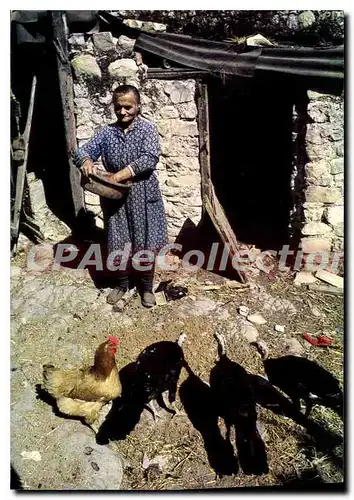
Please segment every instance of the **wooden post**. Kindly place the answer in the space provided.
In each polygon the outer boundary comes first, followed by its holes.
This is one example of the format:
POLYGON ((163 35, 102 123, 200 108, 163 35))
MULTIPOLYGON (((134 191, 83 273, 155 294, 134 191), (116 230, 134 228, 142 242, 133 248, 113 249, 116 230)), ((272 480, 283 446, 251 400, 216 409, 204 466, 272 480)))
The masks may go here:
POLYGON ((76 148, 76 128, 74 112, 73 81, 70 62, 68 55, 68 49, 66 19, 64 11, 51 11, 53 34, 53 42, 56 52, 57 65, 63 116, 63 119, 67 150, 67 156, 69 167, 69 176, 73 201, 75 216, 84 208, 84 202, 83 191, 80 184, 80 173, 73 165, 71 155, 76 148))
POLYGON ((209 120, 207 84, 202 82, 201 80, 197 80, 197 103, 198 119, 199 141, 199 158, 201 170, 201 190, 203 205, 203 213, 205 210, 205 201, 206 197, 212 200, 211 193, 211 179, 210 156, 209 120))
POLYGON ((28 146, 30 137, 34 105, 36 90, 37 79, 35 75, 32 80, 32 85, 30 98, 25 129, 22 137, 19 137, 13 142, 17 144, 16 149, 13 154, 13 158, 17 153, 21 153, 18 156, 20 160, 17 168, 16 183, 16 190, 14 206, 13 220, 11 226, 11 237, 16 243, 18 238, 20 219, 23 201, 23 196, 28 156, 28 146))

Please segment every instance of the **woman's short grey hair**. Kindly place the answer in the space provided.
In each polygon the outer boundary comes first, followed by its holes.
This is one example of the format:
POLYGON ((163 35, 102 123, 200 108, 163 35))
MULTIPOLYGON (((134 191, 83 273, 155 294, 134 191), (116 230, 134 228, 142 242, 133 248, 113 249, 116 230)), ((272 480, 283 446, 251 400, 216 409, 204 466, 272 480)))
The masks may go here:
POLYGON ((139 91, 136 87, 132 85, 128 85, 124 84, 117 87, 113 92, 113 102, 117 96, 124 95, 129 93, 133 93, 136 99, 138 105, 139 103, 140 105, 140 95, 139 91))

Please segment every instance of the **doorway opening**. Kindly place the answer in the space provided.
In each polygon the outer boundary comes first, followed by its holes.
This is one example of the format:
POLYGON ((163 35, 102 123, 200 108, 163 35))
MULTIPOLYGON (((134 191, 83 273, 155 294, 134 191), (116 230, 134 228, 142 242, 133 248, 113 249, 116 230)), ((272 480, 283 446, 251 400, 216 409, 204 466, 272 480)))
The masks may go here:
POLYGON ((292 205, 291 178, 293 159, 292 132, 292 117, 293 101, 291 88, 280 81, 265 80, 254 78, 241 81, 236 79, 226 80, 215 78, 208 82, 211 178, 217 196, 224 210, 238 241, 265 250, 278 250, 285 244, 290 244, 289 224, 292 205))

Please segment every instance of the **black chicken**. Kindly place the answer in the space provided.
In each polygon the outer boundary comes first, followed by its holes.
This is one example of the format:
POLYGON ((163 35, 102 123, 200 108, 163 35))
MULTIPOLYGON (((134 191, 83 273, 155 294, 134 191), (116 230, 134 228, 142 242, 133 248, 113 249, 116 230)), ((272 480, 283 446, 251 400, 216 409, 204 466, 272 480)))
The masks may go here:
POLYGON ((223 417, 229 433, 232 426, 235 426, 236 444, 240 464, 245 474, 253 474, 258 475, 265 474, 269 471, 265 446, 256 426, 257 420, 257 416, 256 407, 248 377, 248 373, 242 366, 228 358, 225 353, 225 340, 222 335, 215 333, 218 344, 219 359, 211 371, 210 376, 210 384, 218 409, 219 415, 223 417))
POLYGON ((268 381, 267 379, 259 375, 249 374, 249 380, 255 401, 261 406, 272 411, 273 412, 278 415, 290 418, 295 422, 305 428, 312 437, 324 447, 333 448, 342 442, 342 438, 339 436, 325 429, 299 411, 297 407, 268 381))
POLYGON ((184 363, 184 356, 181 346, 185 338, 185 334, 181 334, 176 342, 166 341, 157 342, 149 346, 142 351, 135 362, 129 364, 120 371, 120 377, 122 385, 122 392, 121 397, 116 399, 113 403, 111 410, 102 424, 96 438, 98 443, 107 444, 109 440, 122 440, 131 432, 139 421, 143 411, 146 407, 152 412, 155 419, 159 415, 152 403, 155 399, 161 407, 173 414, 179 413, 174 404, 176 396, 178 380, 184 363), (168 400, 172 408, 167 407, 162 395, 168 390, 168 400))
POLYGON ((130 385, 128 397, 136 404, 149 407, 155 418, 159 415, 152 403, 156 400, 158 404, 172 414, 178 413, 175 404, 178 380, 184 363, 184 355, 181 347, 186 335, 182 333, 176 342, 166 341, 160 341, 149 346, 142 351, 135 362, 130 385), (168 401, 174 408, 168 408, 162 394, 168 391, 168 401))
POLYGON ((202 381, 191 369, 186 363, 185 367, 188 373, 188 377, 181 385, 179 392, 182 404, 192 424, 202 435, 205 447, 210 465, 219 476, 238 474, 238 461, 234 454, 233 448, 229 440, 224 439, 218 426, 218 409, 215 403, 211 389, 208 384, 202 381))
POLYGON ((343 394, 340 388, 339 381, 329 372, 315 362, 298 356, 289 355, 277 358, 268 359, 268 349, 264 342, 258 342, 251 343, 258 351, 263 361, 265 371, 271 384, 276 386, 289 396, 298 410, 301 411, 300 399, 304 400, 306 407, 305 416, 308 417, 314 404, 319 404, 331 408, 342 417, 343 415, 343 394))

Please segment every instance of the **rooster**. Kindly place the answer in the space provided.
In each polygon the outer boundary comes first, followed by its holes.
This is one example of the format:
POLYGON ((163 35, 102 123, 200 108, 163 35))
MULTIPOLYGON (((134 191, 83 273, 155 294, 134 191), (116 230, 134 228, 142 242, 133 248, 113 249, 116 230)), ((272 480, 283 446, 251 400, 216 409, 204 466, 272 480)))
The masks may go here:
POLYGON ((43 387, 50 395, 56 399, 58 409, 61 413, 72 416, 83 417, 85 422, 90 426, 98 419, 101 408, 108 402, 118 397, 121 392, 121 385, 118 370, 115 361, 116 350, 118 343, 118 339, 113 336, 109 336, 107 341, 103 342, 97 349, 95 353, 94 362, 93 366, 89 367, 69 369, 63 369, 57 368, 52 365, 43 365, 43 387))

